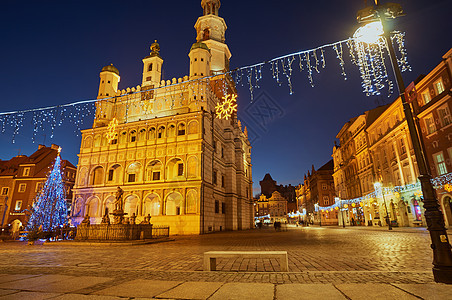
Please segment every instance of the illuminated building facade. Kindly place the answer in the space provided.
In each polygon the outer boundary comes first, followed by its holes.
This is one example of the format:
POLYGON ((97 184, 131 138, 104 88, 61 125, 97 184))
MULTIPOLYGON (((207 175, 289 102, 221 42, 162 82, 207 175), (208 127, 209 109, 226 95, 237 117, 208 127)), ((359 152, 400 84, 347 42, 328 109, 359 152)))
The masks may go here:
POLYGON ((236 93, 233 81, 222 73, 228 71, 231 54, 225 41, 226 25, 224 19, 218 16, 220 0, 203 0, 201 4, 205 13, 196 22, 197 37, 189 52, 189 75, 176 79, 163 81, 162 74, 163 59, 160 54, 160 45, 156 42, 151 45, 151 53, 143 59, 142 84, 136 87, 118 90, 119 70, 112 65, 104 67, 101 72, 96 114, 92 129, 82 130, 82 142, 79 156, 78 171, 72 206, 72 218, 75 223, 80 223, 84 216, 89 215, 91 223, 101 223, 102 217, 114 210, 115 195, 118 185, 124 192, 124 209, 127 219, 135 214, 137 223, 143 221, 144 217, 150 215, 152 225, 169 225, 171 234, 198 234, 215 231, 247 229, 251 227, 253 214, 252 201, 251 147, 247 136, 235 114, 228 120, 215 118, 215 107, 224 96, 236 93), (215 76, 208 79, 204 76, 215 76))

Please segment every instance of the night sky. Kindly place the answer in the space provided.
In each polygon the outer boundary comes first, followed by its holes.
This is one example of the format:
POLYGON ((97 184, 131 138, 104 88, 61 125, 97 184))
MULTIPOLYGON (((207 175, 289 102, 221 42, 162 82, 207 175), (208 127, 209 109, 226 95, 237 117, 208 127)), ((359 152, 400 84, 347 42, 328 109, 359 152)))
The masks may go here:
MULTIPOLYGON (((1 36, 0 59, 0 112, 19 110, 69 103, 79 100, 93 99, 97 96, 100 69, 112 62, 119 70, 121 75, 120 90, 141 84, 142 58, 149 54, 149 46, 157 38, 164 62, 163 75, 165 80, 188 75, 188 52, 197 35, 193 27, 198 17, 202 15, 201 0, 181 1, 23 1, 3 0, 0 15, 1 36)), ((264 121, 252 117, 249 89, 239 86, 239 117, 249 128, 252 150, 253 176, 255 191, 266 172, 281 184, 299 184, 313 163, 316 169, 330 160, 335 136, 349 119, 377 106, 393 101, 396 96, 366 97, 362 91, 358 70, 350 61, 347 48, 343 48, 347 81, 342 77, 338 61, 332 49, 326 51, 326 68, 314 76, 315 88, 311 87, 306 75, 295 64, 292 78, 294 94, 289 96, 289 89, 283 77, 281 87, 272 78, 269 66, 263 68, 264 79, 260 82, 261 88, 254 91, 255 104, 264 99, 275 106, 275 113, 264 121)), ((291 1, 223 0, 220 13, 227 23, 226 41, 232 53, 231 69, 252 64, 290 53, 313 48, 350 37, 357 28, 356 12, 365 7, 365 0, 336 1, 291 1)), ((398 0, 407 15, 397 19, 393 26, 398 30, 406 32, 406 46, 412 72, 402 74, 407 85, 421 74, 426 74, 440 62, 442 57, 452 46, 450 15, 452 4, 451 0, 398 0)), ((77 165, 80 137, 73 126, 66 125, 56 130, 54 138, 50 140, 50 132, 38 132, 35 145, 31 142, 32 130, 28 119, 13 145, 10 130, 0 135, 0 159, 8 159, 19 154, 31 155, 40 143, 61 145, 63 149, 62 156, 77 165)), ((83 128, 91 128, 92 117, 86 119, 83 128)))

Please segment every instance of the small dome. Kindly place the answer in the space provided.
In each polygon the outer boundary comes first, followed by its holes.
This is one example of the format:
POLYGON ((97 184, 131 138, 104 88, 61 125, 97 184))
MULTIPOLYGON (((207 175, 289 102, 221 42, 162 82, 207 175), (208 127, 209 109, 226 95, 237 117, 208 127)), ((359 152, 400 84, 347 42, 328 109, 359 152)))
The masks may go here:
POLYGON ((191 51, 198 48, 204 49, 209 51, 210 53, 210 50, 206 44, 202 42, 196 42, 198 43, 194 43, 191 48, 190 51, 191 51))
POLYGON ((106 66, 102 68, 101 72, 108 71, 108 72, 112 72, 118 75, 119 77, 119 70, 111 64, 111 65, 106 66))

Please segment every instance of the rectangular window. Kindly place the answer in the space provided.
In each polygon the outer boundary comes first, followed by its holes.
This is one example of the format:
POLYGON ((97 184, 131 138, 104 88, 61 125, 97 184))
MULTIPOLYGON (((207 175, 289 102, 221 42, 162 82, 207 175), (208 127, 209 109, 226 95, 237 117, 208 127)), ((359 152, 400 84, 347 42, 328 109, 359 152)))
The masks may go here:
POLYGON ((442 126, 444 127, 452 123, 452 120, 448 105, 447 104, 439 108, 438 109, 438 113, 442 126))
POLYGON ((322 190, 327 190, 327 188, 328 188, 326 183, 323 183, 322 186, 322 190))
POLYGON ((215 186, 217 183, 217 172, 215 171, 213 171, 213 180, 212 181, 215 186))
POLYGON ((222 204, 222 206, 221 211, 222 209, 222 214, 225 214, 226 212, 226 205, 223 201, 222 204))
POLYGON ((433 84, 435 91, 436 95, 437 95, 441 94, 444 90, 444 86, 442 80, 443 79, 441 79, 437 81, 433 84))
POLYGON ((128 177, 128 182, 135 182, 136 174, 129 174, 128 177))
POLYGON ((404 143, 403 139, 400 139, 401 149, 401 154, 405 154, 406 152, 405 144, 404 143))
POLYGON ((136 136, 131 136, 131 142, 135 142, 136 140, 136 136))
POLYGON ((224 175, 222 175, 221 180, 221 185, 224 189, 225 185, 225 179, 224 175))
POLYGON ((447 171, 446 164, 444 159, 443 152, 440 152, 433 155, 437 171, 439 176, 447 173, 447 171))
POLYGON ((18 192, 25 192, 26 190, 26 183, 21 183, 23 184, 19 184, 18 192))
POLYGON ((17 200, 15 204, 15 210, 17 211, 21 210, 22 202, 22 200, 17 200))
POLYGON ((35 193, 36 192, 37 193, 42 189, 43 183, 44 182, 40 182, 36 183, 35 193))
POLYGON ((323 196, 323 199, 324 205, 328 206, 329 204, 329 197, 327 196, 323 196))
POLYGON ((9 189, 9 187, 2 187, 1 194, 2 195, 6 195, 4 196, 8 195, 9 189))
POLYGON ((160 171, 156 172, 153 172, 152 175, 152 180, 160 180, 160 171))
POLYGON ((108 181, 112 181, 114 176, 114 170, 109 170, 108 177, 108 181))
POLYGON ((421 93, 424 105, 430 102, 431 99, 429 89, 426 89, 425 91, 421 93))
POLYGON ((23 176, 29 176, 30 172, 30 168, 28 167, 26 168, 24 168, 23 172, 23 176))
POLYGON ((427 134, 431 134, 435 132, 436 130, 436 128, 433 116, 430 113, 430 115, 424 118, 425 126, 426 126, 427 134))
POLYGON ((215 200, 215 213, 219 213, 219 201, 217 200, 215 200))
POLYGON ((179 165, 178 163, 178 176, 183 176, 184 166, 181 162, 179 165))

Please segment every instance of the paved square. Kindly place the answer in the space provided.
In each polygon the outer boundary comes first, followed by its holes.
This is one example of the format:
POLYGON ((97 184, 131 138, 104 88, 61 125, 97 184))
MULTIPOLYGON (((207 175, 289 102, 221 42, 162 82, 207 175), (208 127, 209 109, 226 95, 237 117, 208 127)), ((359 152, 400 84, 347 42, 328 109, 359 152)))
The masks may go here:
POLYGON ((139 279, 131 281, 125 283, 114 286, 98 291, 92 294, 105 295, 115 296, 122 297, 138 297, 151 298, 156 296, 164 292, 173 288, 182 283, 183 282, 171 281, 156 281, 148 280, 139 279))

